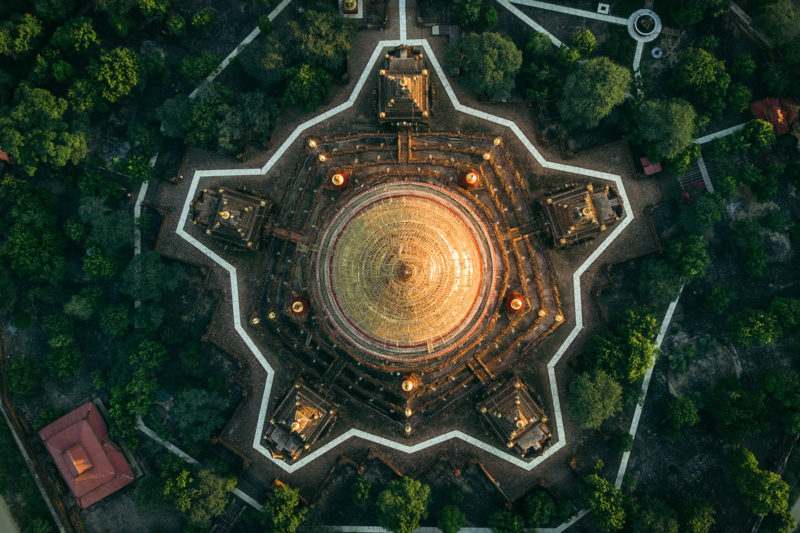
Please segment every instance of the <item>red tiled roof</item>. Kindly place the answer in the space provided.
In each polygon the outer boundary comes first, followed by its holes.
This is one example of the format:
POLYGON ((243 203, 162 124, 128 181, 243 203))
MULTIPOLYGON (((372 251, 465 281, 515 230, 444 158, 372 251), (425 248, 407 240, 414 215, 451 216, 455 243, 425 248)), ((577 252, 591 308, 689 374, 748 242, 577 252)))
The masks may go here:
POLYGON ((81 507, 86 508, 134 481, 134 475, 123 455, 109 440, 107 427, 95 404, 88 402, 41 429, 39 433, 61 474, 81 507))
POLYGON ((656 163, 654 164, 650 162, 648 158, 644 157, 640 159, 640 162, 644 172, 646 176, 652 175, 658 173, 662 171, 662 167, 661 163, 656 163))
POLYGON ((757 118, 771 123, 775 131, 775 135, 782 135, 788 133, 790 129, 789 125, 799 121, 800 115, 798 111, 798 107, 791 98, 778 99, 774 97, 770 97, 752 103, 751 108, 753 115, 757 118))

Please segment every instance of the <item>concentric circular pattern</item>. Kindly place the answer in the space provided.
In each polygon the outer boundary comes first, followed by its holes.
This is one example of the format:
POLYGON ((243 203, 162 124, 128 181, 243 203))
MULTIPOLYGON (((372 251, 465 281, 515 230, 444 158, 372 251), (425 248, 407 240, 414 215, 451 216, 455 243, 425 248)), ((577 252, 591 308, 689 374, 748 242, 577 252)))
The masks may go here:
POLYGON ((352 198, 334 216, 320 238, 315 270, 318 300, 332 327, 360 352, 387 361, 403 363, 419 362, 446 354, 464 343, 477 328, 493 299, 495 276, 494 250, 486 227, 464 198, 444 188, 420 182, 394 182, 374 187, 352 198))

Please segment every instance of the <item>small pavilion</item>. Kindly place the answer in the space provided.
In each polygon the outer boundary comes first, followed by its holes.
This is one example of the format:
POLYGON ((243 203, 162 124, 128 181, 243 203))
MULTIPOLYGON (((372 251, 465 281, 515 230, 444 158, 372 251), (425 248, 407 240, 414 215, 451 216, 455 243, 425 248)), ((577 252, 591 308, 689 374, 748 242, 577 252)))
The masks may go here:
POLYGON ((784 135, 790 132, 790 125, 800 122, 800 107, 790 98, 785 98, 781 99, 774 97, 769 97, 752 103, 751 110, 755 118, 769 122, 773 127, 776 136, 784 135))
POLYGON ((614 187, 608 186, 596 191, 592 184, 584 185, 570 184, 546 195, 542 204, 555 247, 560 248, 588 240, 606 230, 608 226, 620 219, 623 213, 622 199, 614 187))
POLYGON ((205 227, 207 234, 222 242, 239 248, 250 249, 258 249, 262 240, 266 224, 266 215, 270 206, 267 201, 257 196, 245 192, 222 188, 217 189, 203 189, 201 193, 192 203, 192 220, 194 224, 205 227))
POLYGON ((85 509, 133 482, 134 475, 122 452, 110 442, 107 427, 96 405, 92 402, 88 402, 41 429, 39 433, 58 469, 81 508, 85 509))
POLYGON ((493 392, 482 402, 477 406, 490 426, 498 436, 506 442, 506 446, 523 457, 533 454, 540 455, 547 447, 552 434, 546 424, 548 420, 540 403, 534 399, 526 385, 516 378, 512 378, 493 392))
POLYGON ((402 45, 386 53, 382 67, 379 71, 378 86, 378 97, 379 119, 381 125, 401 127, 428 125, 431 109, 431 90, 430 79, 421 50, 406 45, 402 45))

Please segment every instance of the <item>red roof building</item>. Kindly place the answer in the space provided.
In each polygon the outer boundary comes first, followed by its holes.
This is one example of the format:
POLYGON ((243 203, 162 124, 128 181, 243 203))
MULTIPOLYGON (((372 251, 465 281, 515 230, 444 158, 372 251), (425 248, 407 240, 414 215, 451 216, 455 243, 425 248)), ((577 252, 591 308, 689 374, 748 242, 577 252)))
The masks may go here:
POLYGON ((779 99, 774 97, 770 97, 752 103, 751 108, 753 115, 757 118, 768 122, 772 125, 777 136, 789 133, 791 124, 796 123, 800 120, 799 106, 790 98, 779 99))
POLYGON ((107 427, 97 407, 92 402, 88 402, 41 429, 39 433, 60 472, 81 508, 85 509, 134 481, 134 475, 123 455, 109 440, 107 427))
POLYGON ((642 166, 645 175, 648 176, 656 174, 662 172, 662 167, 661 163, 651 163, 648 158, 644 157, 640 159, 640 163, 642 166))

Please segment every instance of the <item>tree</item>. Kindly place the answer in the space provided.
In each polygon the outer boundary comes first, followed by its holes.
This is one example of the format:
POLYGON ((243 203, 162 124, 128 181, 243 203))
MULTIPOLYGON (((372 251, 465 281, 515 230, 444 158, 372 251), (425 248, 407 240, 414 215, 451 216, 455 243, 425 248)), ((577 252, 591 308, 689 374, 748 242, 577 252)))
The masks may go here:
POLYGON ((221 153, 236 154, 242 151, 246 145, 252 142, 263 146, 267 143, 271 136, 278 110, 275 100, 263 92, 258 91, 250 93, 238 94, 236 107, 228 106, 229 111, 224 111, 222 120, 219 125, 218 134, 218 146, 221 153))
POLYGON ((315 110, 327 98, 330 87, 331 77, 326 71, 309 64, 303 64, 288 70, 288 83, 284 97, 284 103, 288 105, 295 105, 302 108, 307 112, 315 110))
POLYGON ((489 517, 488 524, 493 533, 523 533, 524 527, 524 520, 517 514, 511 510, 503 509, 499 509, 491 514, 489 517))
POLYGON ((119 47, 112 50, 108 50, 101 53, 98 60, 92 62, 89 71, 98 85, 100 96, 106 100, 113 103, 127 96, 140 84, 144 76, 144 66, 138 54, 133 49, 119 47))
POLYGON ((551 518, 555 512, 555 504, 551 496, 543 490, 536 490, 528 495, 525 500, 525 514, 526 522, 528 526, 536 528, 544 526, 550 522, 551 518))
POLYGON ((715 522, 715 511, 713 507, 702 498, 692 493, 681 501, 678 508, 679 519, 684 531, 688 533, 708 533, 715 522))
POLYGON ((686 25, 693 24, 701 21, 705 16, 710 15, 716 16, 728 9, 728 0, 670 0, 667 4, 677 22, 686 25))
POLYGON ((745 272, 750 277, 757 278, 763 274, 769 260, 769 257, 765 249, 764 239, 760 227, 756 221, 749 219, 740 219, 733 223, 732 228, 733 233, 732 238, 732 242, 741 262, 745 272))
POLYGON ((93 27, 92 19, 84 17, 77 17, 70 20, 55 30, 52 40, 53 45, 66 53, 81 53, 86 51, 92 47, 99 45, 100 41, 93 27))
POLYGON ((126 303, 119 303, 101 309, 99 315, 99 325, 102 332, 109 336, 117 338, 121 337, 127 333, 131 326, 131 306, 126 303))
POLYGON ((34 5, 36 13, 43 18, 52 21, 62 21, 68 18, 75 8, 74 0, 34 0, 34 5))
POLYGON ((623 496, 621 491, 615 488, 605 479, 594 473, 585 478, 585 483, 581 493, 581 504, 592 509, 592 521, 597 527, 606 532, 621 530, 625 526, 626 518, 626 511, 623 504, 623 496))
POLYGON ((488 5, 484 5, 481 10, 478 22, 481 27, 487 29, 493 28, 498 24, 499 20, 499 16, 497 11, 494 6, 488 5))
POLYGON ((721 196, 712 193, 705 192, 695 195, 688 201, 680 204, 679 209, 679 222, 683 230, 687 232, 701 232, 713 226, 721 220, 724 209, 724 202, 721 196))
POLYGON ((757 64, 751 55, 747 53, 741 53, 734 58, 730 65, 730 72, 732 75, 740 78, 744 78, 751 75, 757 69, 757 64))
POLYGON ((617 106, 623 102, 628 92, 631 79, 630 70, 616 64, 606 57, 598 57, 579 64, 566 80, 563 91, 563 97, 559 104, 561 115, 566 124, 572 128, 593 128, 617 106))
POLYGON ((653 365, 655 354, 655 340, 659 327, 655 317, 646 307, 626 310, 618 327, 612 332, 594 337, 591 349, 596 361, 597 367, 607 372, 615 379, 632 383, 642 378, 649 367, 653 365))
POLYGON ((46 358, 46 363, 48 371, 51 375, 60 379, 63 381, 67 381, 77 376, 80 371, 83 357, 75 339, 69 335, 62 334, 52 337, 48 342, 51 349, 46 358))
POLYGON ((0 56, 10 56, 14 58, 18 58, 27 52, 33 49, 33 42, 42 32, 42 23, 32 14, 27 13, 22 15, 17 14, 12 16, 10 19, 0 23, 0 56))
POLYGON ((639 108, 636 119, 637 134, 648 156, 655 161, 675 158, 692 142, 695 125, 695 109, 687 102, 679 99, 667 100, 656 99, 647 101, 639 108))
POLYGON ((186 95, 179 95, 173 98, 168 99, 159 107, 155 111, 155 117, 161 121, 161 128, 165 136, 182 139, 186 137, 186 126, 192 114, 192 104, 186 95))
POLYGON ((177 404, 174 409, 174 414, 178 421, 178 426, 183 437, 194 443, 208 441, 225 422, 225 418, 222 416, 227 406, 226 400, 217 393, 199 389, 186 389, 180 393, 177 404))
POLYGON ((707 245, 701 234, 694 234, 686 235, 672 243, 667 250, 667 256, 680 273, 685 283, 687 283, 705 276, 710 263, 710 259, 707 248, 707 245))
POLYGON ((482 4, 482 0, 464 0, 454 6, 454 10, 461 23, 465 25, 469 25, 477 22, 481 11, 482 4))
POLYGON ((592 32, 588 29, 583 29, 575 31, 571 37, 571 41, 572 47, 576 49, 582 57, 588 57, 596 48, 598 43, 596 38, 592 32))
POLYGON ((175 289, 184 271, 179 264, 164 262, 156 251, 150 251, 136 255, 123 272, 121 292, 136 300, 145 301, 159 301, 164 293, 175 289))
POLYGON ((13 395, 22 397, 27 396, 37 391, 41 385, 41 376, 38 366, 32 358, 23 356, 6 359, 5 368, 8 389, 13 395))
POLYGON ((0 145, 27 174, 32 176, 41 164, 49 164, 55 167, 63 167, 69 162, 76 164, 86 156, 88 150, 84 132, 74 131, 63 119, 67 106, 66 100, 56 97, 45 89, 33 88, 23 81, 16 90, 13 106, 8 114, 0 117, 0 145))
POLYGON ((86 242, 91 246, 97 247, 107 254, 113 255, 133 247, 134 235, 133 216, 126 210, 110 210, 101 198, 93 197, 81 198, 78 210, 79 218, 91 228, 86 242))
POLYGON ((770 37, 776 44, 781 45, 785 44, 792 40, 798 33, 800 26, 800 12, 790 0, 776 0, 772 2, 765 2, 760 13, 757 17, 760 27, 765 29, 770 37))
POLYGON ((724 99, 731 81, 730 75, 726 71, 724 62, 716 58, 713 54, 702 48, 690 48, 679 54, 678 61, 672 71, 672 84, 676 91, 698 103, 701 110, 706 110, 713 116, 719 115, 724 108, 724 99))
POLYGON ((338 12, 308 9, 296 20, 290 21, 286 27, 287 51, 296 63, 305 63, 314 64, 334 73, 340 71, 351 48, 356 35, 356 29, 353 23, 348 19, 343 18, 338 12))
POLYGON ((591 374, 585 372, 576 378, 570 387, 568 405, 570 412, 580 426, 589 429, 598 429, 605 420, 613 416, 622 409, 622 386, 603 370, 598 370, 591 374))
POLYGON ((758 469, 758 462, 752 452, 744 448, 738 448, 730 455, 730 463, 736 476, 736 482, 737 488, 745 503, 756 516, 765 516, 771 513, 780 514, 788 510, 789 486, 777 473, 758 469))
POLYGON ((447 505, 439 512, 436 525, 443 533, 457 533, 466 523, 466 517, 462 511, 455 505, 447 505))
POLYGON ((445 58, 445 67, 451 75, 463 76, 469 87, 480 95, 486 95, 493 101, 508 99, 514 86, 514 79, 522 64, 522 54, 511 40, 493 32, 480 33, 469 33, 464 35, 454 44, 448 48, 445 58))
POLYGON ((169 0, 138 0, 138 7, 143 16, 147 18, 154 18, 162 21, 166 16, 167 10, 169 6, 169 0))
POLYGON ((20 197, 11 212, 14 221, 7 238, 0 249, 0 256, 7 266, 18 275, 30 281, 38 281, 56 284, 63 276, 66 262, 63 254, 67 243, 58 226, 58 221, 52 211, 48 200, 38 195, 25 193, 20 197))
POLYGON ((180 67, 180 72, 184 79, 190 86, 194 86, 202 81, 215 70, 220 62, 220 59, 212 52, 205 50, 198 58, 188 57, 184 58, 180 67))
POLYGON ((266 38, 257 40, 243 50, 239 57, 239 61, 246 73, 260 82, 262 86, 268 86, 280 83, 285 79, 289 64, 286 55, 286 43, 275 33, 266 36, 266 38))
POLYGON ((193 14, 191 21, 191 26, 201 32, 208 32, 214 24, 215 18, 214 12, 207 8, 202 8, 193 14))
POLYGON ((739 442, 760 430, 766 410, 765 397, 762 391, 741 388, 735 375, 724 378, 714 388, 707 405, 708 411, 713 415, 717 432, 725 439, 730 442, 739 442))
POLYGON ((675 397, 670 402, 667 408, 666 417, 669 426, 675 433, 685 427, 691 427, 697 424, 700 420, 697 409, 691 399, 686 397, 675 397))
POLYGON ((791 330, 800 324, 800 299, 796 298, 776 297, 770 301, 768 308, 768 312, 774 316, 780 327, 791 330))
POLYGON ((632 523, 632 533, 679 533, 679 525, 675 515, 675 511, 668 506, 663 501, 652 499, 647 499, 633 518, 632 523))
POLYGON ((77 320, 85 321, 90 319, 104 302, 104 295, 101 287, 86 287, 81 290, 79 294, 75 294, 64 304, 63 309, 65 314, 77 320))
POLYGON ((195 475, 194 480, 189 489, 189 496, 191 503, 188 512, 189 520, 194 524, 205 526, 210 525, 213 519, 221 515, 227 508, 231 499, 230 492, 237 484, 236 477, 225 477, 219 476, 209 469, 200 469, 195 475))
POLYGON ((640 276, 639 287, 639 293, 646 302, 657 304, 665 304, 672 301, 677 297, 681 284, 680 272, 670 263, 661 259, 651 258, 643 262, 640 276))
POLYGON ((185 19, 178 13, 171 13, 167 19, 166 24, 167 30, 171 36, 179 37, 185 33, 185 19))
POLYGON ((267 528, 268 533, 294 533, 307 517, 308 509, 300 506, 299 491, 284 484, 279 484, 268 493, 261 517, 262 524, 267 528))
POLYGON ((753 155, 756 155, 771 148, 775 144, 776 140, 774 129, 769 122, 759 119, 752 119, 746 125, 737 135, 741 146, 753 155))
POLYGON ((729 330, 732 340, 745 347, 760 346, 765 346, 770 344, 782 335, 781 327, 776 318, 773 314, 763 310, 749 308, 745 308, 729 317, 728 324, 729 330))
POLYGON ((418 528, 420 520, 427 515, 427 508, 430 501, 430 487, 412 478, 405 476, 398 480, 393 480, 387 488, 379 494, 377 502, 378 523, 384 528, 396 533, 411 533, 418 528))

